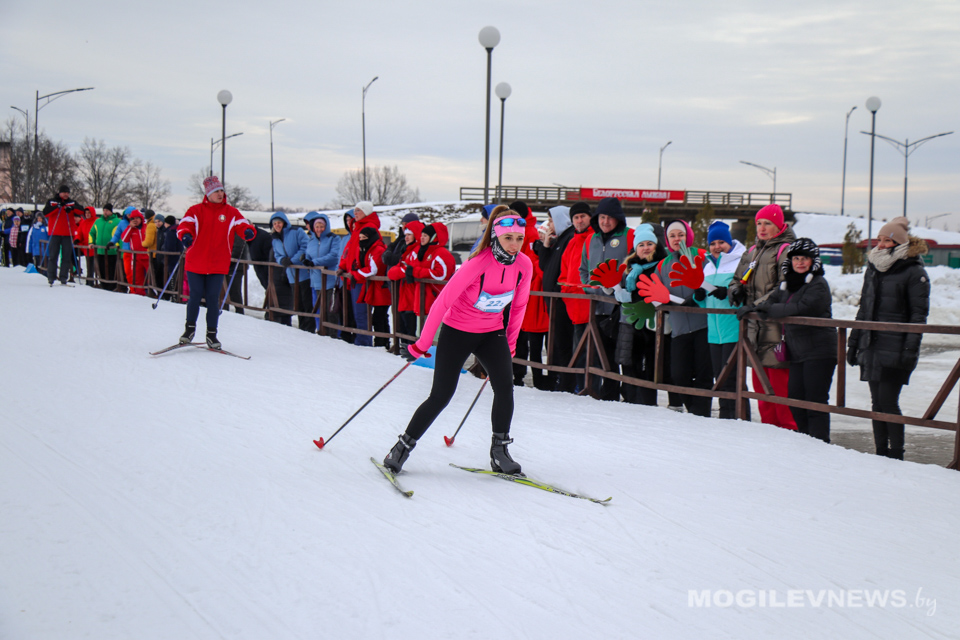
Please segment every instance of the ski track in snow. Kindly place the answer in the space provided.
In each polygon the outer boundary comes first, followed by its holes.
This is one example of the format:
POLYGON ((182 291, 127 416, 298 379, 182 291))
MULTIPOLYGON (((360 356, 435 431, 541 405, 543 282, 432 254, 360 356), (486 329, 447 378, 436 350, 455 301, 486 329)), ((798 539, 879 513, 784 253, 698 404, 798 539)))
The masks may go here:
POLYGON ((44 322, 18 323, 15 313, 0 314, 0 331, 17 339, 0 341, 0 361, 22 381, 4 389, 0 475, 0 638, 314 638, 318 637, 481 638, 506 634, 519 638, 812 638, 956 637, 960 569, 953 560, 960 513, 960 475, 941 468, 879 459, 759 424, 704 419, 673 412, 517 388, 512 452, 530 476, 575 492, 614 499, 607 507, 449 468, 448 463, 487 466, 491 393, 483 394, 452 448, 444 446, 482 383, 465 375, 450 406, 417 445, 399 481, 416 496, 400 497, 366 458, 384 456, 429 388, 433 371, 411 366, 321 452, 310 440, 329 436, 402 365, 401 359, 229 312, 220 319, 224 347, 254 358, 247 362, 192 349, 153 358, 146 353, 173 343, 182 328, 184 307, 163 302, 154 312, 146 299, 87 289, 50 290, 42 278, 0 269, 6 310, 26 310, 44 322), (815 590, 903 589, 910 603, 918 588, 938 602, 934 616, 919 607, 690 607, 689 590, 815 590))

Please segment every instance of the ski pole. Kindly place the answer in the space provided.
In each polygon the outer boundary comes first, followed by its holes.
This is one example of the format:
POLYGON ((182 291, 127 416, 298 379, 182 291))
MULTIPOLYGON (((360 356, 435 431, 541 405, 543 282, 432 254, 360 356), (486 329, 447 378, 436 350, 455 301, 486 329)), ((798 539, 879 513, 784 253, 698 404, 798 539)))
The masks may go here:
POLYGON ((466 421, 472 410, 477 402, 487 383, 490 378, 486 378, 476 396, 467 411, 464 417, 452 437, 443 436, 447 447, 452 446, 458 433, 466 421))
POLYGON ((185 248, 181 253, 176 264, 172 270, 163 288, 160 293, 156 302, 152 304, 152 308, 156 309, 158 305, 163 298, 163 296, 176 273, 185 253, 185 248))
POLYGON ((342 425, 325 441, 322 437, 313 441, 316 446, 321 449, 331 440, 345 427, 390 384, 412 364, 412 362, 408 362, 371 397, 342 425))
POLYGON ((218 314, 222 314, 223 309, 230 294, 230 290, 240 264, 239 259, 234 269, 228 284, 227 291, 222 302, 221 302, 218 314))

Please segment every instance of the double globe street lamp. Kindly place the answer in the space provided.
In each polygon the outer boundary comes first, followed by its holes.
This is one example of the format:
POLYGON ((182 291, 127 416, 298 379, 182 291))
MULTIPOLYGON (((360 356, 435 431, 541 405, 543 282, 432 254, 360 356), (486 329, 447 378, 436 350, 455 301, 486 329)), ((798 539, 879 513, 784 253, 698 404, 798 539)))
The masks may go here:
POLYGON ((226 188, 225 173, 225 141, 227 137, 225 133, 225 120, 226 108, 232 101, 232 93, 227 90, 221 90, 217 95, 217 100, 222 106, 222 119, 221 158, 221 172, 220 179, 225 191, 226 188))
POLYGON ((497 202, 500 203, 502 196, 502 179, 503 157, 504 124, 505 104, 506 99, 511 95, 512 91, 511 86, 505 82, 501 82, 496 86, 495 91, 496 95, 501 101, 501 115, 500 138, 499 161, 497 196, 497 202))
POLYGON ((484 204, 489 203, 488 195, 489 185, 489 166, 490 144, 491 84, 492 62, 492 51, 499 44, 500 38, 500 33, 495 27, 487 26, 480 30, 478 37, 480 43, 487 52, 486 106, 485 160, 484 187, 484 204))

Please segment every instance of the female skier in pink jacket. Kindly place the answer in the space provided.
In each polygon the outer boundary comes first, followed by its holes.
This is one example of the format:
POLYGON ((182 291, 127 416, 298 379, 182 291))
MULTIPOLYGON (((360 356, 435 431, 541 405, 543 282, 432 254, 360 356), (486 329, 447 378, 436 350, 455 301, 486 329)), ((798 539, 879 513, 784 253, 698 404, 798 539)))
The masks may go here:
POLYGON ((462 366, 472 352, 488 374, 493 391, 491 465, 494 471, 518 475, 522 467, 511 458, 507 448, 514 405, 513 396, 512 360, 528 300, 533 270, 531 260, 521 252, 526 222, 518 213, 502 205, 495 208, 480 244, 469 260, 463 264, 436 298, 419 339, 407 348, 415 358, 426 354, 442 324, 436 351, 437 359, 430 395, 415 412, 406 429, 384 460, 384 465, 395 473, 399 472, 418 440, 447 405, 455 392, 462 366), (504 327, 504 311, 509 304, 511 308, 508 325, 504 327))

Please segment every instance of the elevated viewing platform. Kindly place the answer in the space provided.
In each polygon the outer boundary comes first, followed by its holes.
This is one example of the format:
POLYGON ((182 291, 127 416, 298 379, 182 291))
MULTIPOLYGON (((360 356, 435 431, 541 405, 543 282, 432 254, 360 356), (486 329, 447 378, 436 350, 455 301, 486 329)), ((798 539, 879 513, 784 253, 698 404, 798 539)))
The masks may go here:
MULTIPOLYGON (((545 208, 561 205, 569 206, 579 201, 596 202, 605 197, 616 197, 620 199, 626 214, 630 216, 639 216, 646 208, 659 208, 663 213, 673 216, 692 217, 708 203, 713 207, 718 217, 752 219, 759 209, 771 203, 779 204, 786 212, 792 211, 792 193, 768 193, 643 189, 618 189, 551 186, 506 186, 488 188, 489 201, 507 203, 517 200, 522 200, 532 207, 545 208)), ((460 200, 482 202, 484 198, 482 187, 460 187, 460 200)))

